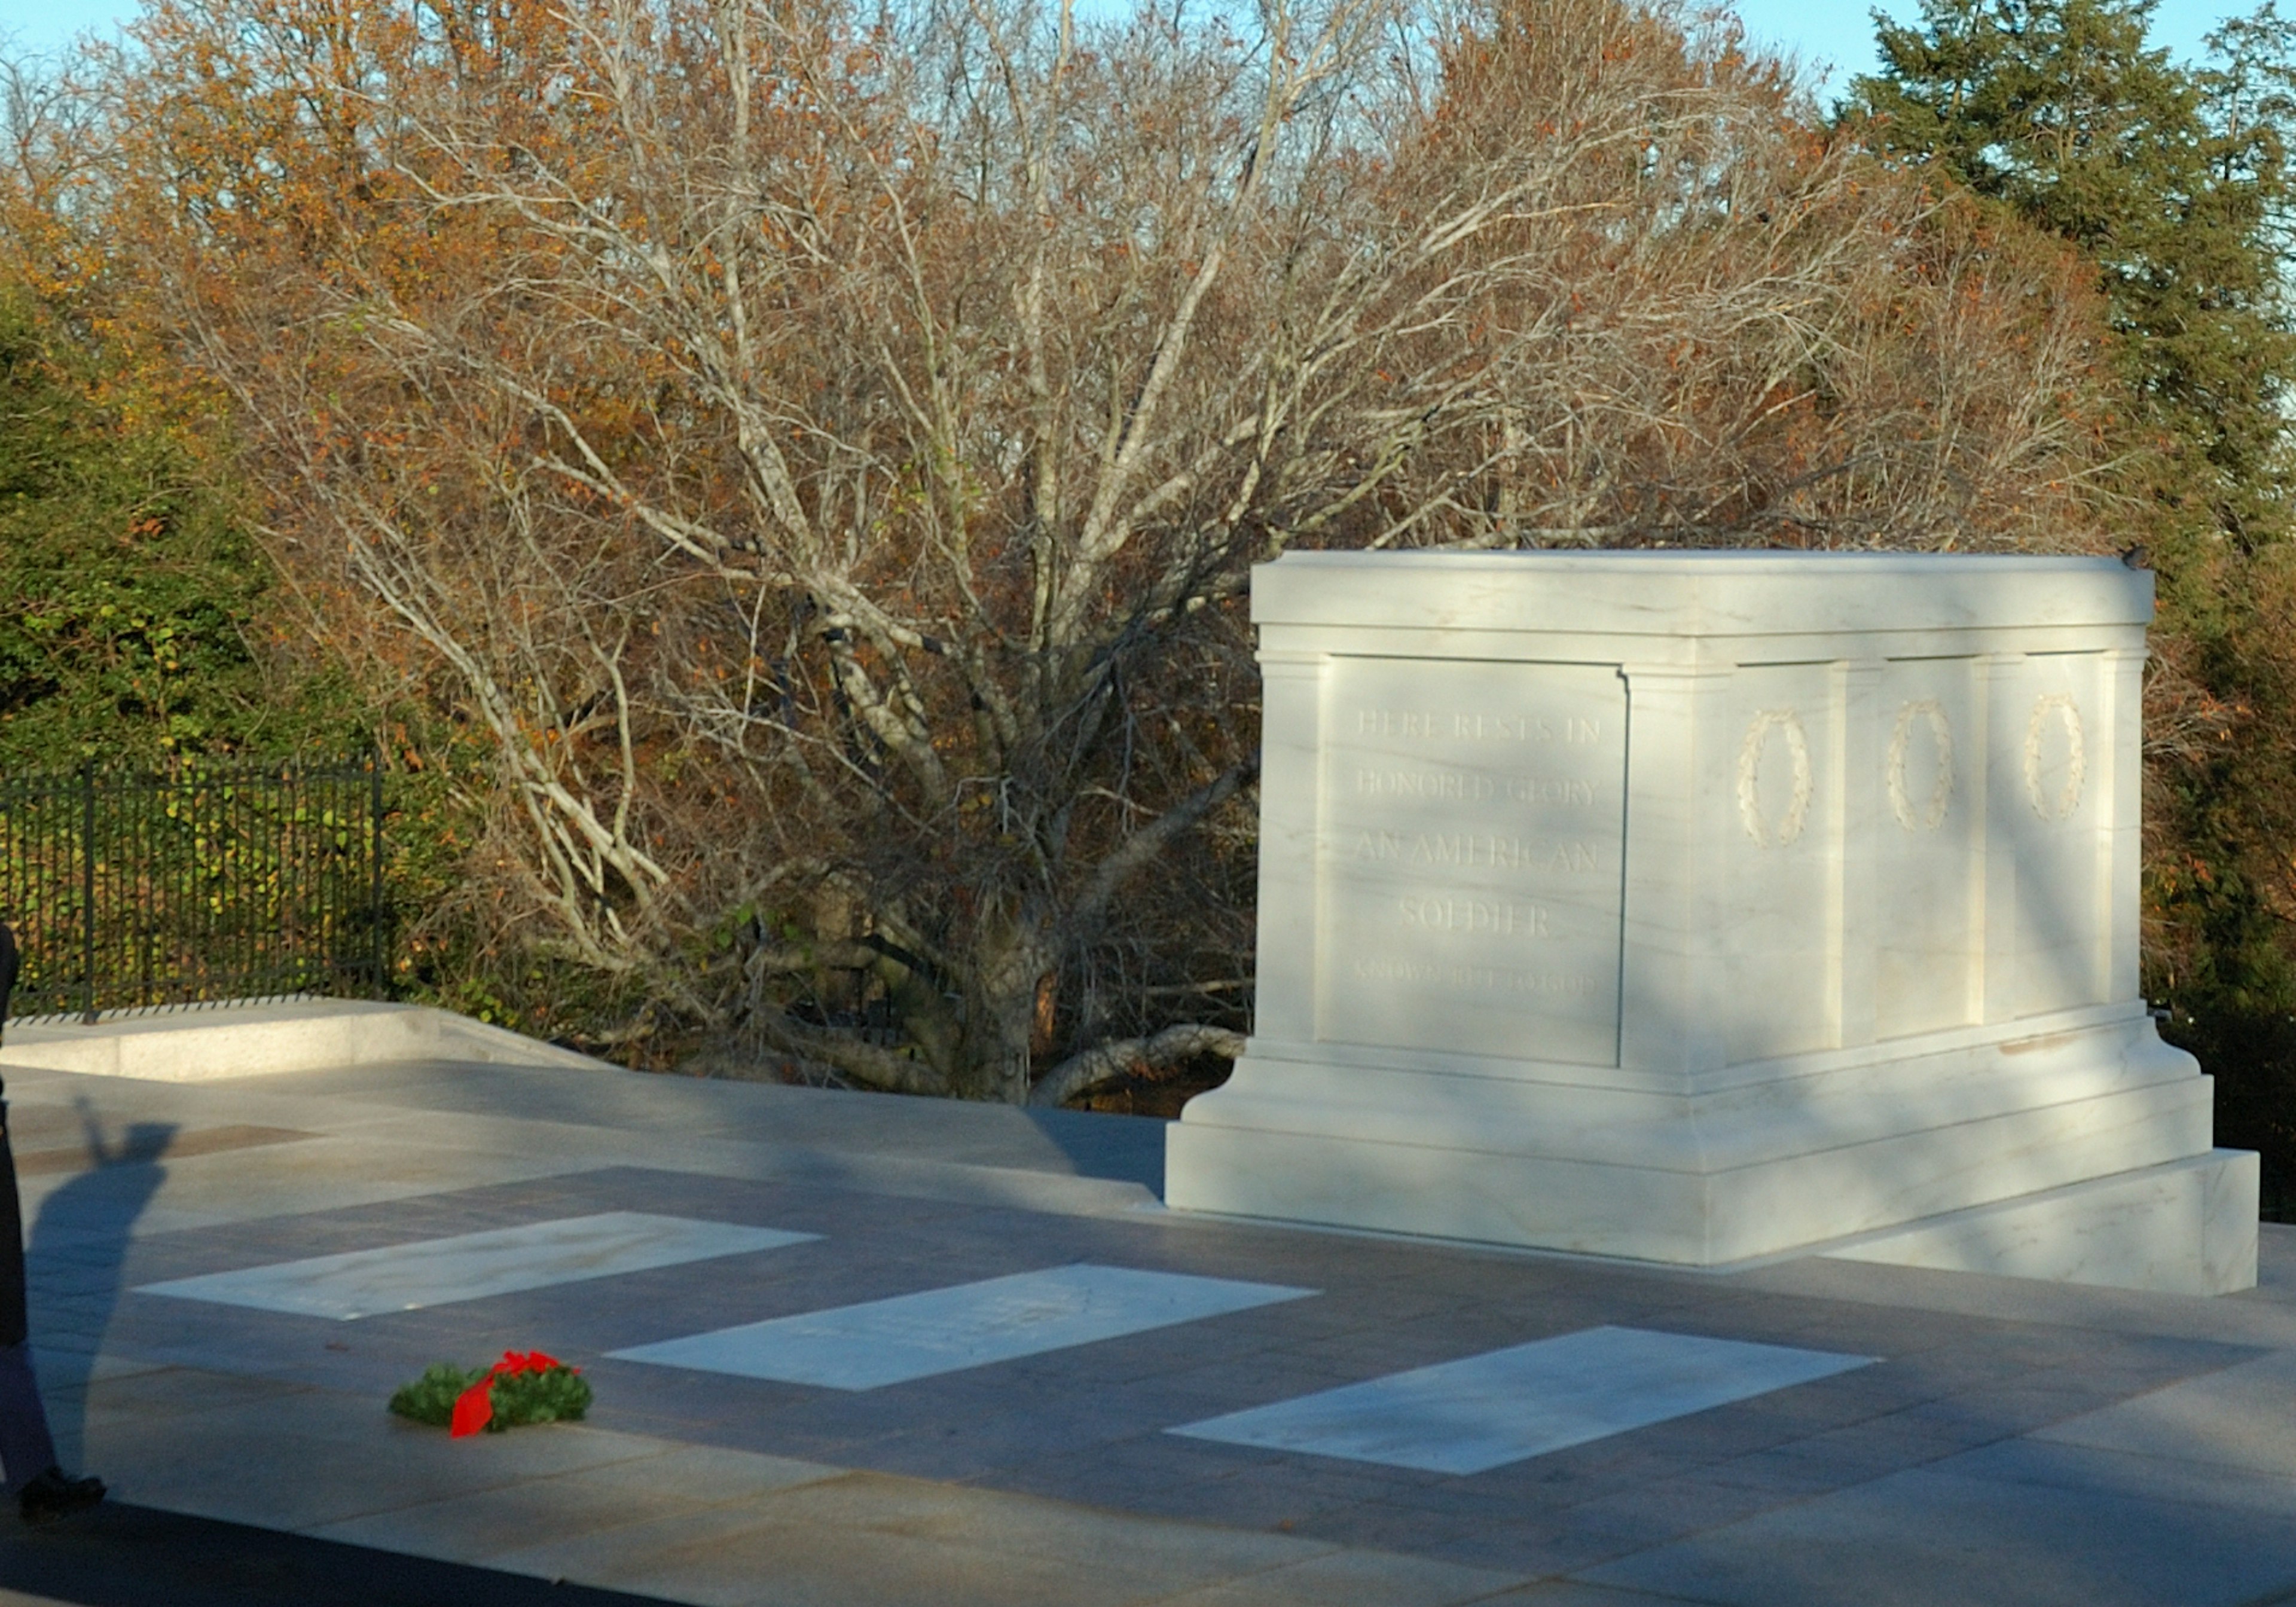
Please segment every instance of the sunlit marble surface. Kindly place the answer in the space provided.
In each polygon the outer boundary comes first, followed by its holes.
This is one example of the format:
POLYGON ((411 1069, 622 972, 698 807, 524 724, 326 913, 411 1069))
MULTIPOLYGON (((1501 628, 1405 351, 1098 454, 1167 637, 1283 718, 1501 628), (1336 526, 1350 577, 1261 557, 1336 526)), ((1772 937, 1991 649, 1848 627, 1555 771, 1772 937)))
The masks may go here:
POLYGON ((611 1352, 612 1357, 767 1380, 862 1390, 1062 1349, 1307 1296, 1314 1290, 1080 1263, 767 1321, 611 1352))
POLYGON ((142 1285, 140 1292, 347 1320, 795 1244, 819 1235, 627 1211, 616 1211, 537 1223, 142 1285))
POLYGON ((2212 1156, 2211 1086, 2190 1054, 2161 1041, 2139 991, 2142 692, 2153 577, 2106 558, 1852 553, 1541 551, 1505 553, 1292 552, 1252 573, 1262 715, 1253 1033, 1225 1084, 1191 1100, 1168 1132, 1164 1201, 1169 1208, 1715 1267, 1860 1242, 1866 1259, 2171 1292, 2224 1292, 2253 1285, 2248 1163, 2212 1156), (2134 1191, 2182 1201, 2170 1226, 2127 1209, 2134 1191), (2142 1185, 2047 1201, 2036 1197, 2112 1178, 2142 1185), (1959 1213, 2013 1204, 2016 1222, 1973 1224, 1959 1213))
POLYGON ((1190 1437, 1455 1474, 1469 1474, 1869 1365, 1875 1358, 1623 1327, 1603 1326, 1383 1377, 1179 1427, 1170 1431, 1190 1437))

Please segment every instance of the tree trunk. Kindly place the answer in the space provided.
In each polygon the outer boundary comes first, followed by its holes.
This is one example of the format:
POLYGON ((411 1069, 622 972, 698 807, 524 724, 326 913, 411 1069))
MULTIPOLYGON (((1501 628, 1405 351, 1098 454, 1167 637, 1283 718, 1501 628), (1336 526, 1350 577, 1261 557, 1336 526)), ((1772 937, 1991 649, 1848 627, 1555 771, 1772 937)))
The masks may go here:
POLYGON ((968 1055, 952 1082, 952 1092, 965 1097, 1017 1104, 1028 1103, 1040 980, 1054 967, 1054 947, 1043 933, 1041 918, 1026 912, 1012 918, 1006 933, 988 942, 968 1001, 968 1055))

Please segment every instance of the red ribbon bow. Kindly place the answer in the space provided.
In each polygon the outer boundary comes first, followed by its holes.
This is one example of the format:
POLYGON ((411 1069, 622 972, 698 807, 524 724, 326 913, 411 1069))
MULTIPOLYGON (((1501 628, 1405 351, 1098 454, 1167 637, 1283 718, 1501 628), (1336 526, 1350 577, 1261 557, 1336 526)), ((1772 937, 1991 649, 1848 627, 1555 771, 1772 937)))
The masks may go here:
POLYGON ((458 1397, 452 1413, 449 1437, 462 1437, 481 1431, 493 1419, 491 1390, 495 1379, 529 1372, 540 1373, 563 1365, 558 1360, 538 1350, 525 1353, 505 1350, 501 1360, 489 1368, 486 1374, 458 1397))

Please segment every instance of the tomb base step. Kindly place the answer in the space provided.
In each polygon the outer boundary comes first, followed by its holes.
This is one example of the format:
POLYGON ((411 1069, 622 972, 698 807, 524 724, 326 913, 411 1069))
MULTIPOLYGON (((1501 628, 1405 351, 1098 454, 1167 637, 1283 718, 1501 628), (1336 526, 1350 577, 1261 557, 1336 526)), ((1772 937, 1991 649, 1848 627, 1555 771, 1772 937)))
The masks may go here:
POLYGON ((2259 1180, 2259 1157, 2253 1152, 2217 1149, 2207 1153, 1954 1212, 1886 1230, 1824 1252, 1834 1259, 2191 1295, 2218 1295, 2256 1286, 2259 1180))
POLYGON ((1801 1229, 1802 1240, 1734 1255, 1716 1242, 1742 1239, 1717 1221, 1746 1217, 1750 1201, 1716 1201, 1732 1192, 1728 1179, 1579 1162, 1174 1125, 1168 1134, 1167 1204, 1179 1209, 1418 1238, 1545 1249, 1600 1259, 1667 1263, 1724 1273, 1808 1255, 2193 1296, 2230 1293, 2256 1285, 2259 1164, 2253 1152, 2208 1149, 1849 1235, 1821 1231, 1826 1211, 1778 1211, 1801 1229))
POLYGON ((1710 1267, 1825 1251, 1982 1208, 2209 1156, 2212 1148, 2211 1083, 2141 1019, 1935 1054, 1898 1045, 1894 1061, 1774 1079, 1763 1088, 1688 1095, 1332 1064, 1247 1051, 1226 1086, 1199 1096, 1167 1131, 1166 1202, 1178 1209, 1710 1267))

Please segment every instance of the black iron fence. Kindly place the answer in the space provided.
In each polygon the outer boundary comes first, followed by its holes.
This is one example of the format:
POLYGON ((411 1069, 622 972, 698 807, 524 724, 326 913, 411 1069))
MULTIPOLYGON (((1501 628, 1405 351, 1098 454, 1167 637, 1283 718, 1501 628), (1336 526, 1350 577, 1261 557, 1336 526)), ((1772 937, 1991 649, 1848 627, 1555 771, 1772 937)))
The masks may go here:
POLYGON ((16 931, 25 961, 11 1016, 70 1013, 91 1020, 102 1011, 313 993, 378 996, 387 978, 388 922, 382 876, 383 776, 375 761, 359 759, 314 764, 186 761, 160 774, 89 769, 66 774, 0 774, 0 914, 16 931))

